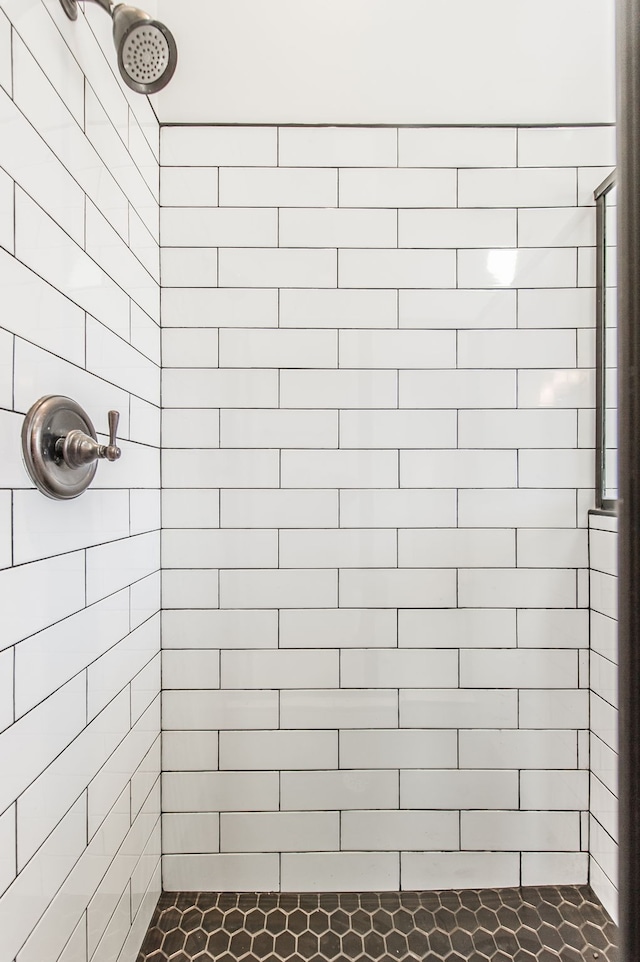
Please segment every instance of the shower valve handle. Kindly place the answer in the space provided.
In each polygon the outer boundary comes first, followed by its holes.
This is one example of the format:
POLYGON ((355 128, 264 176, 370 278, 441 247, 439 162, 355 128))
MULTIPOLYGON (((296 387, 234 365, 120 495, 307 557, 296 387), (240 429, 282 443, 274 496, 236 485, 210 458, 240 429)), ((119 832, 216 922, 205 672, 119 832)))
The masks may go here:
POLYGON ((108 412, 109 432, 109 445, 102 445, 89 435, 78 429, 69 431, 65 437, 59 439, 56 445, 56 456, 70 468, 77 468, 91 463, 99 459, 105 459, 111 462, 118 460, 121 456, 121 450, 117 445, 117 430, 120 416, 118 412, 113 410, 108 412))

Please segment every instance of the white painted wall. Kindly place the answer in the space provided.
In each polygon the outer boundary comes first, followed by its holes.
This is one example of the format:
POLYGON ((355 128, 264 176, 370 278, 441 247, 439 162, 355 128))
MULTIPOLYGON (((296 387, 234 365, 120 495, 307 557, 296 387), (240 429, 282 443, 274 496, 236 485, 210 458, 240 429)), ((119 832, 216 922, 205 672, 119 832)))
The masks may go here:
POLYGON ((56 0, 1 0, 0 5, 0 533, 0 929, 0 962, 133 962, 160 892, 160 734, 159 373, 158 124, 146 100, 124 90, 114 71, 113 48, 106 58, 83 13, 71 24, 56 0), (43 394, 69 394, 84 406, 100 432, 106 431, 108 408, 120 410, 121 462, 100 465, 93 486, 72 502, 52 502, 36 491, 22 464, 20 436, 25 412, 43 394))
POLYGON ((174 30, 181 55, 177 72, 170 86, 155 98, 162 122, 226 123, 489 124, 605 123, 614 121, 613 28, 614 0, 326 0, 157 0, 158 15, 174 30))

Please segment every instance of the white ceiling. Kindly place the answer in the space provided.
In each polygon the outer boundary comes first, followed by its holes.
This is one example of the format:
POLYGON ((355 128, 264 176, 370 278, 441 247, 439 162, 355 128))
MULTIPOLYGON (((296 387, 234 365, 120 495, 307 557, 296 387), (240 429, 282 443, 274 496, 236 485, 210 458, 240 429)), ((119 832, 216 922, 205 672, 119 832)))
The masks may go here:
POLYGON ((159 16, 175 34, 179 49, 179 67, 170 85, 152 100, 163 123, 412 123, 419 124, 612 122, 614 118, 613 37, 613 0, 154 0, 159 16))

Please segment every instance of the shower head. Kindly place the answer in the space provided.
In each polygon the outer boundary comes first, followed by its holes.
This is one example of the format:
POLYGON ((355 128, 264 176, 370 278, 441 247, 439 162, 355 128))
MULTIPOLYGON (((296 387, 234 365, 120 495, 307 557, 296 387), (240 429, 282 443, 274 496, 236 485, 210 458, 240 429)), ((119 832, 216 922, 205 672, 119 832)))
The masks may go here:
MULTIPOLYGON (((125 83, 137 93, 152 94, 164 88, 172 78, 177 64, 177 47, 172 34, 164 24, 153 19, 141 9, 122 3, 113 6, 112 0, 92 0, 104 9, 112 17, 114 42, 116 47, 119 71, 125 83)), ((70 19, 77 19, 77 0, 59 0, 70 19)))

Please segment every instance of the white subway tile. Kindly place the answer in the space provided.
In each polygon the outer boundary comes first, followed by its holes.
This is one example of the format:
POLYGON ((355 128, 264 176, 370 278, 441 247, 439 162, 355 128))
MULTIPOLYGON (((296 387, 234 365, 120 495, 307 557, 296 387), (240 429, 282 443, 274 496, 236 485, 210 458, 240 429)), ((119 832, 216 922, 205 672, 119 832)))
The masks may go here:
POLYGON ((9 648, 0 653, 0 731, 7 729, 14 721, 14 648, 9 648))
POLYGON ((402 878, 403 890, 410 890, 454 889, 498 887, 517 887, 520 883, 520 857, 519 853, 481 852, 420 853, 406 852, 401 854, 402 878))
POLYGON ((161 253, 161 270, 162 282, 165 287, 188 287, 192 288, 205 287, 216 287, 218 282, 218 268, 217 249, 209 247, 163 247, 161 253))
POLYGON ((384 411, 376 410, 368 411, 357 410, 340 412, 340 445, 344 448, 392 448, 397 449, 420 448, 452 448, 456 446, 457 434, 457 421, 456 412, 452 410, 443 411, 397 410, 384 411))
POLYGON ((325 530, 310 528, 303 531, 281 531, 279 537, 279 567, 284 568, 389 567, 397 563, 397 539, 395 531, 386 529, 336 530, 325 530))
POLYGON ((337 366, 337 338, 333 332, 308 330, 302 331, 268 330, 224 330, 220 330, 220 362, 223 367, 256 368, 329 368, 337 366))
POLYGON ((508 328, 516 326, 516 292, 505 290, 404 290, 399 292, 399 323, 401 328, 461 329, 468 328, 508 328))
POLYGON ((85 607, 85 587, 84 552, 76 552, 58 557, 0 571, 0 584, 3 600, 3 635, 0 647, 6 648, 18 641, 85 607), (36 597, 40 600, 38 606, 25 604, 25 598, 36 597))
POLYGON ((588 612, 576 610, 530 610, 517 611, 518 647, 545 647, 588 648, 589 617, 588 612))
POLYGON ((220 573, 220 603, 222 608, 262 608, 335 607, 337 603, 337 575, 334 570, 284 570, 280 571, 264 570, 228 570, 220 573))
POLYGON ((464 731, 460 733, 460 764, 462 768, 472 767, 482 769, 569 769, 577 765, 577 748, 576 733, 568 731, 506 731, 464 731))
POLYGON ((402 451, 400 455, 400 483, 402 487, 427 488, 431 487, 472 488, 490 487, 500 485, 506 488, 515 486, 517 482, 517 456, 515 451, 487 449, 476 450, 436 451, 402 451))
POLYGON ((265 610, 246 611, 240 610, 218 611, 177 611, 163 611, 163 648, 197 647, 206 648, 277 648, 278 630, 277 611, 265 610))
POLYGON ((558 367, 569 366, 576 363, 576 343, 574 331, 555 331, 519 330, 515 331, 461 331, 458 336, 458 363, 459 367, 488 368, 558 367))
MULTIPOLYGON (((86 369, 102 378, 154 404, 159 403, 160 381, 160 371, 158 365, 140 353, 102 324, 87 316, 86 333, 86 369)), ((106 423, 98 424, 98 430, 105 431, 106 423)))
MULTIPOLYGON (((304 690, 281 692, 281 712, 280 723, 282 728, 301 729, 391 728, 397 726, 398 710, 398 692, 391 690, 333 690, 324 691, 304 690)), ((300 807, 293 804, 292 808, 300 807)))
MULTIPOLYGON (((5 248, 6 251, 13 253, 14 245, 14 187, 13 180, 2 170, 0 170, 0 246, 5 248)), ((363 241, 359 246, 362 246, 363 241)))
POLYGON ((340 653, 340 685, 344 688, 373 689, 389 687, 406 688, 451 688, 458 682, 458 653, 452 650, 436 651, 408 649, 380 650, 352 649, 340 653))
MULTIPOLYGON (((12 563, 12 495, 10 491, 2 491, 0 494, 0 568, 4 568, 9 567, 12 563)), ((29 541, 29 532, 23 530, 20 536, 29 541)), ((27 495, 32 492, 15 492, 15 497, 27 495)), ((36 552, 36 557, 40 552, 36 552)))
MULTIPOLYGON (((517 692, 505 690, 501 691, 464 690, 455 688, 450 690, 428 691, 421 689, 400 691, 400 726, 404 728, 505 728, 516 728, 518 723, 517 692)), ((472 760, 467 767, 474 767, 472 760)))
POLYGON ((162 333, 162 361, 163 367, 192 367, 201 368, 218 366, 218 332, 209 328, 185 328, 165 327, 162 333))
POLYGON ((87 718, 92 719, 130 682, 132 677, 142 670, 160 650, 160 618, 159 613, 151 619, 140 626, 89 666, 87 673, 87 718))
POLYGON ((337 286, 337 259, 335 251, 322 249, 280 249, 258 248, 247 250, 240 248, 226 248, 219 251, 219 286, 224 287, 268 287, 331 288, 337 286))
POLYGON ((327 169, 264 168, 233 167, 221 169, 219 179, 219 202, 221 206, 268 207, 334 207, 337 203, 337 170, 327 169))
POLYGON ((218 530, 214 529, 173 529, 165 530, 162 535, 163 564, 170 568, 204 568, 275 567, 278 561, 277 544, 277 534, 273 531, 254 531, 242 528, 218 530))
POLYGON ((12 71, 11 67, 12 35, 11 24, 6 15, 3 13, 0 14, 0 48, 2 52, 2 56, 0 56, 0 84, 7 92, 10 95, 12 91, 12 71))
POLYGON ((617 659, 617 626, 614 620, 594 611, 590 611, 590 624, 591 646, 592 650, 611 660, 617 659))
POLYGON ((132 302, 131 307, 131 334, 130 339, 131 345, 156 364, 160 366, 161 354, 161 334, 159 325, 151 318, 136 304, 132 302))
POLYGON ((456 493, 453 489, 428 491, 389 489, 364 489, 340 491, 340 523, 342 527, 415 527, 453 527, 456 523, 456 493))
MULTIPOLYGON (((81 307, 100 320, 117 333, 126 334, 129 326, 129 301, 125 293, 105 272, 98 264, 94 261, 24 193, 19 188, 16 192, 16 255, 25 264, 81 307)), ((50 186, 52 195, 60 197, 61 192, 50 186)))
POLYGON ((578 287, 594 288, 597 283, 597 274, 596 251, 596 247, 580 247, 578 250, 578 287))
POLYGON ((340 733, 340 766, 346 769, 391 769, 454 768, 457 764, 457 733, 453 731, 404 730, 396 729, 385 731, 377 729, 368 731, 345 731, 340 733))
POLYGON ((0 818, 0 873, 0 893, 4 893, 15 877, 17 872, 16 863, 16 816, 15 809, 12 805, 0 818))
MULTIPOLYGON (((162 571, 162 587, 163 607, 167 609, 186 609, 187 611, 180 610, 180 615, 184 616, 191 609, 208 609, 218 606, 218 571, 214 569, 191 570, 187 578, 182 569, 174 570, 164 567, 162 571)), ((185 634, 190 631, 190 620, 184 622, 185 634)))
POLYGON ((413 367, 436 368, 440 367, 451 368, 455 366, 456 350, 456 340, 453 332, 440 331, 341 331, 339 338, 339 350, 340 368, 400 368, 413 367))
MULTIPOLYGON (((338 522, 338 503, 337 492, 302 490, 296 491, 290 490, 240 491, 221 491, 221 527, 277 528, 308 528, 315 524, 327 528, 336 527, 338 522)), ((210 499, 208 492, 205 496, 210 499)))
POLYGON ((575 446, 577 435, 577 419, 575 411, 520 410, 516 411, 504 411, 474 410, 461 412, 459 418, 459 443, 461 447, 488 448, 571 448, 575 446))
POLYGON ((398 302, 397 292, 392 290, 325 290, 321 289, 297 290, 283 289, 280 293, 280 327, 325 328, 393 328, 397 326, 398 302))
POLYGON ((398 611, 398 643, 400 647, 431 648, 508 648, 516 646, 516 612, 503 609, 486 609, 452 608, 450 609, 412 610, 398 611))
POLYGON ((595 570, 590 570, 590 606, 593 610, 609 617, 613 619, 617 619, 618 602, 617 581, 617 577, 595 570))
POLYGON ((221 326, 258 327, 276 327, 278 320, 278 290, 240 289, 236 290, 183 288, 178 290, 174 289, 162 289, 162 314, 164 326, 189 327, 221 326))
POLYGON ((595 406, 595 371, 575 368, 567 370, 519 370, 518 375, 518 407, 535 407, 568 408, 572 407, 591 408, 595 406))
POLYGON ((521 776, 521 808, 526 809, 550 811, 559 810, 583 811, 589 807, 589 776, 587 771, 522 771, 521 776))
POLYGON ((235 891, 277 891, 279 883, 279 858, 277 854, 255 854, 214 854, 168 855, 163 858, 163 885, 165 891, 184 891, 195 885, 199 891, 221 891, 227 889, 235 891))
MULTIPOLYGON (((342 288, 385 288, 424 287, 431 288, 454 287, 456 282, 456 254, 450 250, 375 250, 343 249, 338 252, 338 286, 342 288)), ((332 286, 326 283, 315 286, 332 286)))
POLYGON ((384 167, 395 166, 397 162, 397 131, 391 128, 339 127, 281 127, 279 131, 279 163, 283 166, 324 167, 377 166, 384 167))
POLYGON ((16 956, 82 852, 86 844, 86 799, 82 796, 59 823, 27 867, 23 870, 5 895, 0 906, 0 925, 3 935, 3 946, 8 959, 16 956))
POLYGON ((519 483, 524 488, 537 488, 554 487, 558 488, 593 487, 595 467, 593 449, 571 449, 567 444, 567 450, 520 450, 519 455, 519 483))
POLYGON ((4 774, 0 792, 0 804, 3 811, 12 803, 80 732, 86 724, 86 682, 83 675, 79 675, 0 735, 0 758, 4 774))
POLYGON ((564 528, 575 524, 575 497, 573 492, 561 490, 487 489, 483 490, 468 490, 459 492, 459 524, 470 527, 487 528, 485 527, 528 528, 556 527, 564 528))
POLYGON ((282 464, 281 482, 283 487, 337 488, 394 487, 398 480, 397 454, 390 451, 379 451, 369 450, 357 451, 341 450, 339 451, 283 451, 281 456, 282 464))
POLYGON ((88 549, 86 555, 87 599, 88 605, 158 570, 160 566, 159 543, 159 532, 145 534, 88 549))
MULTIPOLYGON (((424 210, 400 210, 398 214, 398 247, 403 248, 511 248, 516 245, 516 210, 498 210, 464 209, 460 208, 447 210, 432 209, 424 210)), ((529 246, 543 246, 532 244, 529 246)))
MULTIPOLYGON (((163 165, 160 169, 160 202, 163 207, 185 207, 192 206, 205 207, 216 206, 218 202, 218 170, 214 167, 198 167, 194 166, 184 167, 163 165)), ((188 137, 192 133, 193 127, 184 132, 188 137)))
POLYGON ((578 567, 588 568, 587 533, 584 529, 567 530, 541 528, 517 531, 517 549, 518 565, 522 567, 578 567))
POLYGON ((230 165, 264 165, 277 163, 277 129, 272 127, 210 126, 198 126, 176 127, 167 126, 161 129, 161 166, 182 165, 188 166, 197 165, 209 166, 230 165))
POLYGON ((128 591, 121 591, 96 605, 85 608, 35 634, 18 645, 16 649, 15 668, 15 693, 17 718, 23 715, 84 669, 92 662, 110 649, 129 633, 129 602, 128 591))
MULTIPOLYGON (((249 247, 276 247, 278 242, 278 215, 275 209, 253 209, 245 207, 205 207, 199 203, 191 207, 174 207, 164 208, 161 213, 161 235, 163 247, 188 248, 249 247)), ((175 286, 189 286, 185 283, 175 286)))
POLYGON ((162 731, 162 772, 181 771, 215 771, 218 767, 218 732, 208 731, 162 731))
POLYGON ((522 129, 518 131, 518 164, 523 167, 565 166, 569 167, 586 166, 614 166, 616 161, 615 144, 615 127, 599 126, 597 127, 559 127, 522 129))
POLYGON ((278 453, 273 451, 189 450, 180 451, 166 450, 163 456, 163 483, 166 488, 183 488, 187 485, 194 488, 211 488, 226 487, 230 488, 255 487, 261 488, 278 486, 278 453))
MULTIPOLYGON (((191 449, 195 447, 202 448, 219 448, 219 432, 220 412, 215 409, 164 409, 162 416, 162 430, 163 448, 168 449, 172 448, 191 449)), ((202 527, 210 526, 203 522, 202 527)))
POLYGON ((329 688, 338 686, 339 680, 338 653, 334 651, 318 651, 314 652, 304 649, 283 651, 223 651, 221 657, 221 684, 224 689, 268 689, 329 688))
POLYGON ((549 884, 552 879, 552 884, 567 885, 585 884, 589 874, 587 853, 528 853, 522 853, 522 877, 521 884, 524 886, 549 884))
POLYGON ((546 207, 576 206, 576 171, 569 169, 559 169, 552 167, 534 170, 512 168, 460 170, 458 177, 458 204, 462 207, 546 207))
POLYGON ((483 850, 519 851, 526 848, 543 851, 579 850, 579 822, 577 813, 563 812, 463 812, 461 816, 461 844, 463 848, 474 850, 483 850))
POLYGON ((277 406, 278 378, 276 371, 236 370, 227 370, 213 371, 203 368, 187 370, 165 370, 163 374, 163 400, 166 407, 227 408, 249 407, 254 408, 277 406))
POLYGON ((594 528, 592 519, 590 519, 589 539, 591 567, 609 574, 618 574, 617 540, 617 531, 610 531, 594 528))
POLYGON ((426 606, 437 607, 445 607, 455 604, 456 592, 456 575, 454 570, 432 569, 407 569, 344 569, 340 575, 340 606, 345 607, 371 607, 375 608, 394 607, 421 608, 426 606))
POLYGON ((277 725, 278 709, 278 697, 276 691, 252 691, 178 690, 164 692, 162 709, 163 719, 163 730, 196 730, 273 728, 277 725))
POLYGON ((612 172, 611 166, 584 166, 578 168, 578 193, 577 202, 578 206, 594 206, 595 202, 594 193, 603 181, 609 177, 612 172))
POLYGON ((282 407, 313 408, 388 408, 397 406, 397 375, 395 371, 348 370, 298 371, 285 371, 280 374, 280 402, 282 407))
POLYGON ((351 208, 327 208, 323 209, 283 208, 279 215, 279 242, 281 246, 288 247, 358 248, 367 247, 392 248, 397 246, 397 214, 394 210, 351 208))
POLYGON ((328 769, 337 768, 338 758, 338 733, 329 731, 245 731, 239 732, 225 731, 220 733, 220 768, 230 770, 283 770, 328 769))
POLYGON ((336 609, 293 609, 280 612, 280 646, 284 648, 310 648, 393 647, 397 644, 396 615, 392 610, 350 609, 336 609))
POLYGON ((130 587, 130 607, 131 629, 137 627, 160 610, 161 582, 161 576, 159 571, 146 578, 141 580, 130 587))
POLYGON ((162 657, 162 689, 216 689, 220 687, 220 653, 216 650, 194 650, 183 649, 179 650, 164 650, 162 657))
POLYGON ((163 807, 166 812, 181 812, 242 811, 276 810, 278 805, 278 777, 276 773, 230 772, 194 772, 188 773, 165 773, 162 780, 163 786, 163 807))
POLYGON ((523 247, 574 247, 595 245, 595 217, 592 209, 582 208, 524 208, 518 211, 518 242, 523 247))
POLYGON ((534 290, 519 290, 518 295, 518 327, 523 328, 576 328, 591 327, 595 326, 595 299, 593 290, 566 288, 568 289, 534 290))
POLYGON ((0 250, 0 281, 3 293, 3 327, 46 349, 54 351, 59 349, 60 337, 64 338, 65 356, 70 362, 83 364, 84 360, 84 335, 85 325, 84 312, 55 289, 4 251, 0 250))
POLYGON ((515 540, 513 532, 490 529, 475 529, 454 528, 445 530, 421 530, 407 529, 398 531, 398 563, 400 567, 426 568, 463 567, 506 567, 515 565, 515 540))
POLYGON ((398 808, 398 782, 397 773, 390 771, 337 771, 281 772, 281 805, 283 810, 296 811, 308 811, 352 810, 362 808, 366 804, 369 809, 398 808))
POLYGON ((518 771, 465 771, 455 770, 402 771, 400 778, 400 798, 401 808, 430 809, 517 809, 519 804, 518 771))
POLYGON ((222 814, 220 821, 220 843, 222 852, 309 852, 334 851, 339 848, 340 836, 339 812, 275 812, 271 813, 222 814))
POLYGON ((411 849, 425 851, 437 851, 459 849, 459 816, 457 812, 436 812, 408 811, 382 812, 360 811, 343 812, 341 822, 341 833, 342 845, 344 849, 375 851, 394 851, 411 849))
POLYGON ((371 888, 377 891, 397 891, 399 887, 399 865, 397 853, 361 853, 337 852, 333 853, 304 854, 286 853, 282 855, 281 886, 283 891, 322 892, 326 891, 359 892, 371 888))
POLYGON ((568 689, 577 686, 577 660, 575 651, 561 651, 513 650, 492 651, 462 650, 460 654, 460 685, 464 688, 507 688, 528 689, 543 688, 552 689, 561 688, 568 689))
POLYGON ((562 608, 575 606, 576 601, 576 580, 575 571, 559 569, 493 569, 483 570, 463 569, 458 574, 458 603, 464 607, 553 607, 562 608))
POLYGON ((364 169, 342 169, 339 173, 339 192, 340 206, 349 207, 388 207, 392 208, 411 207, 456 207, 456 171, 449 169, 424 169, 414 168, 396 169, 390 168, 364 169))
POLYGON ((458 255, 458 283, 461 288, 513 288, 530 287, 537 288, 571 287, 576 285, 577 275, 575 250, 568 248, 539 248, 501 249, 487 250, 459 250, 458 255))
POLYGON ((409 127, 398 130, 399 146, 399 164, 403 166, 432 167, 511 167, 516 165, 516 142, 517 130, 508 128, 475 128, 409 127))
POLYGON ((164 814, 162 818, 163 854, 207 854, 219 851, 219 813, 176 813, 174 814, 164 814))
MULTIPOLYGON (((447 408, 455 409, 485 407, 489 405, 495 408, 508 408, 516 406, 516 372, 496 370, 460 370, 432 371, 400 370, 399 375, 399 403, 401 408, 426 408, 430 409, 447 408)), ((465 333, 460 332, 458 336, 461 340, 465 333)))

